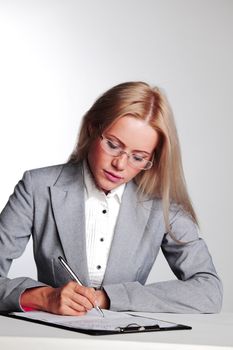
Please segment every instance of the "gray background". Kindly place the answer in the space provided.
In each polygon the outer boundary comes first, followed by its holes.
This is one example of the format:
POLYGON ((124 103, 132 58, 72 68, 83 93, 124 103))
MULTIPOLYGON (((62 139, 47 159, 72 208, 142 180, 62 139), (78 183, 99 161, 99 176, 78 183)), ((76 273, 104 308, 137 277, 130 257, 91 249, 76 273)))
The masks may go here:
MULTIPOLYGON (((174 111, 181 143, 184 167, 189 191, 199 218, 201 233, 208 245, 217 269, 224 283, 225 293, 223 311, 233 311, 232 251, 232 180, 233 176, 232 161, 232 127, 233 99, 232 94, 233 72, 233 1, 229 0, 63 0, 0 0, 0 149, 1 164, 0 179, 0 209, 4 206, 15 185, 25 170, 65 162, 73 148, 81 118, 99 94, 117 83, 130 80, 141 80, 162 87, 166 92, 174 111)), ((36 275, 30 243, 23 256, 13 264, 9 276, 36 275)), ((165 280, 173 277, 161 254, 148 280, 165 280)))

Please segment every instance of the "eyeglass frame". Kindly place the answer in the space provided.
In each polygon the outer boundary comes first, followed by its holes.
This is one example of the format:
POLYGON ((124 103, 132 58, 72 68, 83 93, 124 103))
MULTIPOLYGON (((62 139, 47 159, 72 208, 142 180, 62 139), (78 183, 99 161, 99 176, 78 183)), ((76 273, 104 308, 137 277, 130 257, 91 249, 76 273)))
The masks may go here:
MULTIPOLYGON (((149 167, 143 167, 143 168, 135 166, 130 159, 131 159, 130 157, 136 153, 129 153, 125 151, 122 149, 118 152, 120 153, 115 155, 110 152, 112 151, 108 152, 103 146, 103 145, 102 141, 106 140, 114 144, 114 142, 113 141, 102 134, 100 136, 101 142, 100 140, 100 144, 103 150, 108 154, 114 157, 118 157, 124 154, 128 155, 127 156, 128 161, 130 165, 136 169, 144 170, 148 170, 151 169, 152 165, 153 165, 153 161, 151 160, 147 160, 142 157, 141 158, 147 162, 146 165, 150 164, 149 165, 149 167)), ((121 146, 118 147, 121 148, 121 146)))

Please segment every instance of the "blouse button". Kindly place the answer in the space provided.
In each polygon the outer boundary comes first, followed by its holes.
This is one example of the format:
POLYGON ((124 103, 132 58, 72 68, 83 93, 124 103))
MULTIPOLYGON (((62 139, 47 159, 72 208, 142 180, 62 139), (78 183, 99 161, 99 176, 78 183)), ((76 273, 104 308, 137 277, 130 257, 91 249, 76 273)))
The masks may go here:
POLYGON ((100 265, 96 265, 98 266, 96 267, 98 270, 102 268, 101 267, 100 265))
POLYGON ((104 240, 104 238, 100 238, 100 241, 103 242, 104 240))
POLYGON ((103 210, 102 211, 103 214, 107 213, 107 210, 105 209, 103 210))

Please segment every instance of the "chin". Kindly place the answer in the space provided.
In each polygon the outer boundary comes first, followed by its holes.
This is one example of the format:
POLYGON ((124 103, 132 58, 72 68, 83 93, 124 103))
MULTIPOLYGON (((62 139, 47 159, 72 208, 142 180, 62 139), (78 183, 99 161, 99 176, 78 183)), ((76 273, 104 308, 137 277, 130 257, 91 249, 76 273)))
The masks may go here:
POLYGON ((110 186, 106 186, 106 184, 100 182, 96 182, 96 185, 98 189, 104 191, 104 192, 108 192, 112 190, 112 187, 110 186))
POLYGON ((107 185, 105 184, 99 184, 98 187, 103 191, 106 193, 107 192, 109 192, 118 186, 107 185))

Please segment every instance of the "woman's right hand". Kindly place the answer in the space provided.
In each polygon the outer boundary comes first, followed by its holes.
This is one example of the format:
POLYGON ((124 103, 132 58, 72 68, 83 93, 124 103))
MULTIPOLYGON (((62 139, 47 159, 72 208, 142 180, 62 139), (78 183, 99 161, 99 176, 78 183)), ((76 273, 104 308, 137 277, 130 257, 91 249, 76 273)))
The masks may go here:
POLYGON ((52 313, 61 315, 80 316, 85 314, 89 310, 96 306, 97 301, 95 289, 83 286, 81 286, 75 282, 71 281, 62 287, 57 288, 49 287, 39 287, 28 289, 22 293, 20 301, 22 308, 26 308, 27 307, 52 313))

